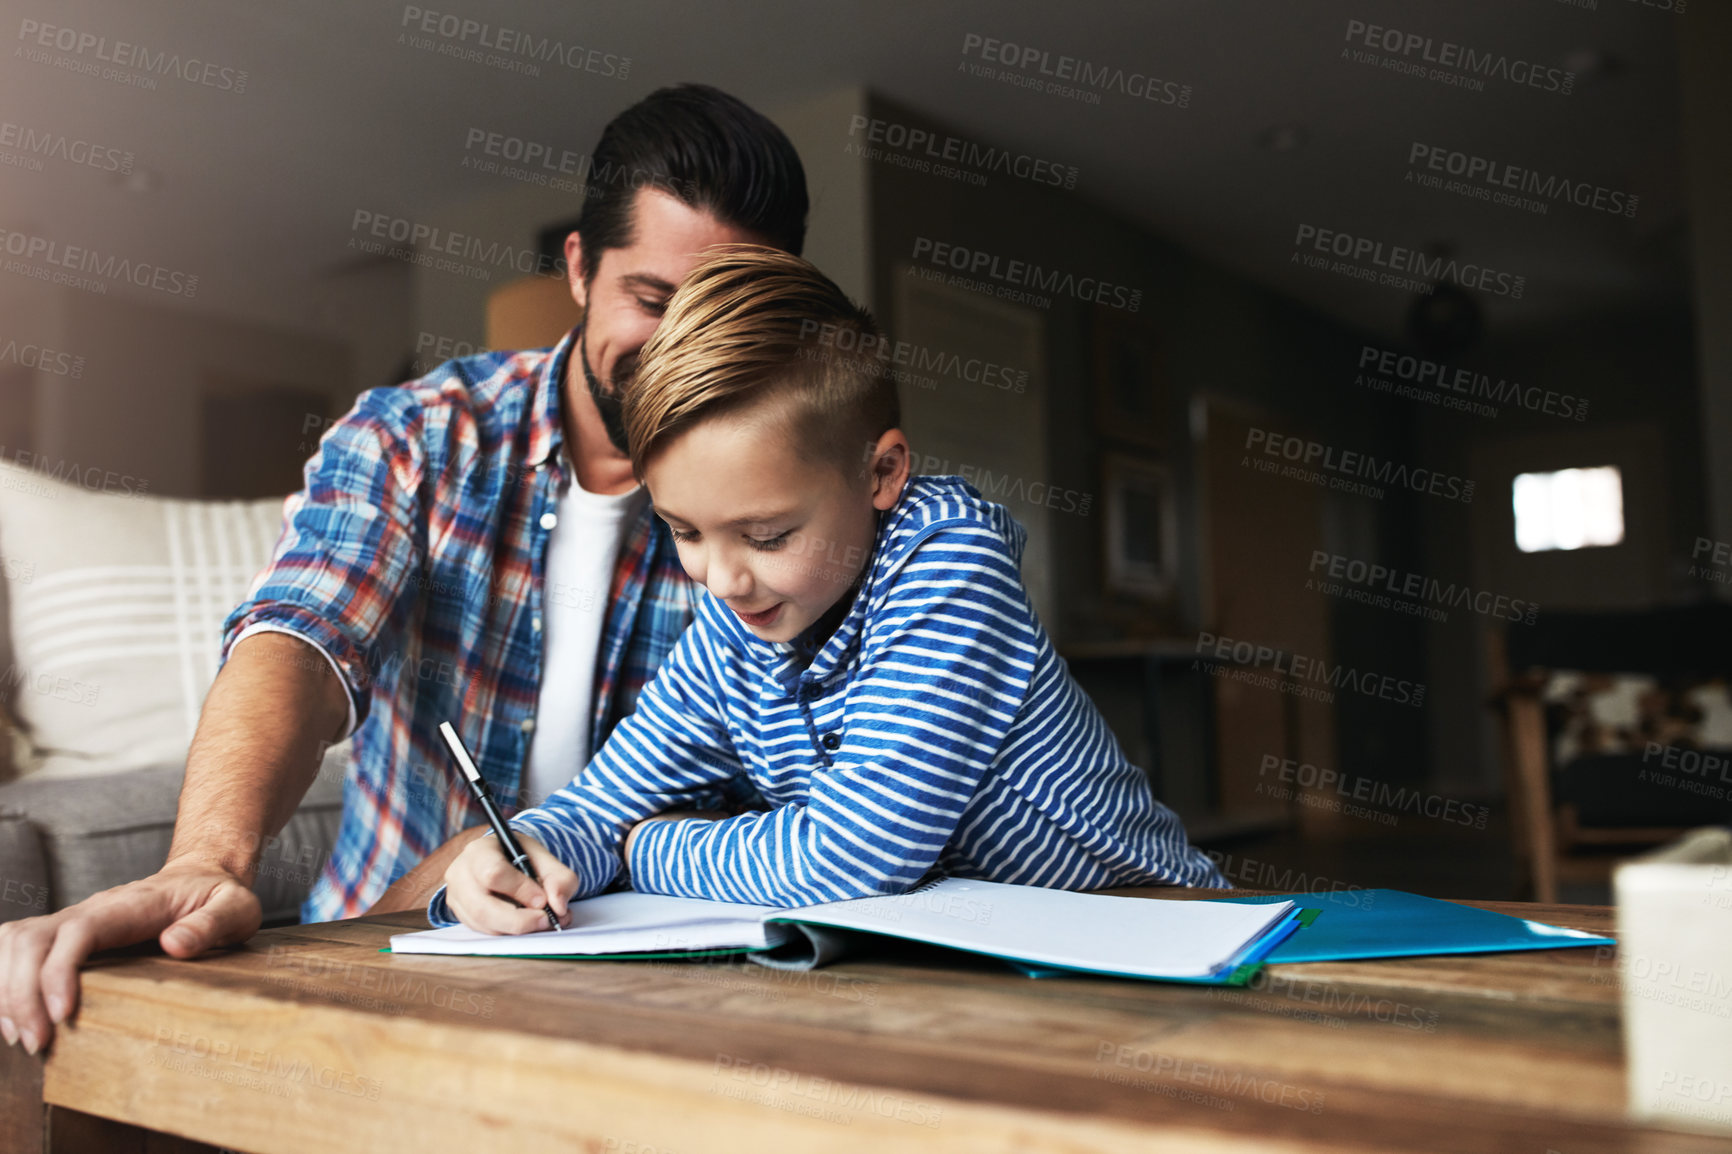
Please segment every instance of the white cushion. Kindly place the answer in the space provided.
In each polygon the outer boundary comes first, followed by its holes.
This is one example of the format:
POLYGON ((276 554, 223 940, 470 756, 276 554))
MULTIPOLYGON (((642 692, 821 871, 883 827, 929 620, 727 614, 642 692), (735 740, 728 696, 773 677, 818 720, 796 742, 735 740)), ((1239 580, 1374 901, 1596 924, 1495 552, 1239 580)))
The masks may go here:
POLYGON ((206 693, 216 673, 222 623, 269 558, 281 528, 283 497, 252 501, 207 501, 159 498, 134 491, 94 491, 9 462, 0 462, 0 551, 16 571, 7 583, 11 653, 0 690, 27 741, 27 758, 17 768, 21 776, 66 777, 102 774, 183 763, 206 693))

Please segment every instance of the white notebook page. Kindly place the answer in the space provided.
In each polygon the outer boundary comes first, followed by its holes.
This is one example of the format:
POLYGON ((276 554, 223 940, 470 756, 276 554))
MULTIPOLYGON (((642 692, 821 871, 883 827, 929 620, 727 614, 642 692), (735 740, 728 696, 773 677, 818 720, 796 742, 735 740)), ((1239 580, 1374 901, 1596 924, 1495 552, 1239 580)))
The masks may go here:
POLYGON ((1209 901, 1167 900, 1106 896, 962 879, 947 879, 908 894, 799 908, 776 915, 809 923, 886 934, 1023 961, 1145 977, 1200 978, 1210 976, 1237 959, 1249 945, 1294 909, 1292 901, 1255 905, 1209 901))

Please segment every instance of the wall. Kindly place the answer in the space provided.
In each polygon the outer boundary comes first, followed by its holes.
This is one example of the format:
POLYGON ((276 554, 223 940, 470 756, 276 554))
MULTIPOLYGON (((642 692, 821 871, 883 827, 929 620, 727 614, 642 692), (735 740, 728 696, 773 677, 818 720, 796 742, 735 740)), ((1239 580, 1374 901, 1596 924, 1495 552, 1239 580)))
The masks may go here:
MULTIPOLYGON (((1165 360, 1170 458, 1178 484, 1181 561, 1179 591, 1171 608, 1152 607, 1102 592, 1099 514, 1050 516, 1055 613, 1045 624, 1062 646, 1160 634, 1188 644, 1210 623, 1204 597, 1190 412, 1192 398, 1211 396, 1264 410, 1279 422, 1278 431, 1322 439, 1335 446, 1417 460, 1407 409, 1353 384, 1361 335, 1088 203, 1086 171, 1072 192, 993 172, 985 186, 924 172, 896 159, 879 159, 872 166, 875 308, 895 334, 899 324, 892 285, 907 270, 918 238, 950 242, 1010 259, 1034 261, 1144 290, 1135 318, 1156 333, 1165 360)), ((1047 347, 1049 460, 1044 482, 1099 495, 1101 439, 1093 419, 1092 349, 1093 305, 1057 297, 1044 313, 1047 347)), ((1340 768, 1391 781, 1424 779, 1428 765, 1422 711, 1349 700, 1342 704, 1340 768)), ((1408 618, 1343 610, 1333 614, 1331 660, 1355 666, 1425 673, 1423 632, 1408 618)), ((1412 563, 1422 499, 1393 491, 1380 503, 1329 494, 1325 500, 1326 534, 1373 542, 1385 563, 1412 563)), ((964 133, 875 94, 871 117, 948 136, 964 133)), ((1269 570, 1302 587, 1309 556, 1266 557, 1269 570)), ((981 421, 997 419, 991 407, 982 407, 981 421)), ((1019 518, 1032 511, 1005 501, 1019 518)))
POLYGON ((51 308, 66 348, 85 358, 84 376, 75 381, 38 374, 36 449, 48 462, 99 468, 142 480, 152 494, 202 497, 198 454, 200 393, 213 378, 312 389, 331 396, 337 406, 352 392, 351 359, 346 345, 327 336, 276 329, 130 299, 64 289, 55 294, 51 308))
MULTIPOLYGON (((1430 414, 1416 430, 1426 453, 1453 469, 1477 474, 1515 460, 1524 471, 1628 461, 1635 465, 1627 479, 1627 542, 1618 549, 1527 555, 1517 552, 1509 523, 1510 491, 1492 478, 1470 508, 1432 510, 1420 539, 1418 572, 1473 577, 1476 587, 1555 609, 1634 608, 1692 600, 1701 588, 1687 577, 1689 547, 1706 519, 1696 367, 1686 301, 1654 302, 1647 312, 1570 319, 1517 335, 1494 337, 1459 362, 1464 367, 1588 401, 1587 418, 1579 422, 1506 405, 1495 419, 1453 414, 1430 414), (1493 533, 1485 522, 1495 516, 1500 527, 1493 533), (1657 441, 1654 451, 1641 451, 1645 441, 1657 441)), ((1502 785, 1497 730, 1483 703, 1493 690, 1488 642, 1493 629, 1521 628, 1467 614, 1464 629, 1458 615, 1426 628, 1431 682, 1441 691, 1428 738, 1439 766, 1449 768, 1441 785, 1459 791, 1495 789, 1502 785)))
MULTIPOLYGON (((1691 224, 1691 263, 1700 378, 1700 442, 1705 452, 1709 499, 1706 517, 1690 535, 1732 543, 1732 213, 1727 210, 1728 189, 1732 187, 1732 151, 1727 148, 1727 125, 1732 122, 1732 72, 1727 69, 1728 52, 1732 50, 1732 6, 1711 3, 1691 6, 1689 20, 1677 22, 1681 69, 1686 188, 1691 224)), ((1732 582, 1708 586, 1719 597, 1732 599, 1732 582)))

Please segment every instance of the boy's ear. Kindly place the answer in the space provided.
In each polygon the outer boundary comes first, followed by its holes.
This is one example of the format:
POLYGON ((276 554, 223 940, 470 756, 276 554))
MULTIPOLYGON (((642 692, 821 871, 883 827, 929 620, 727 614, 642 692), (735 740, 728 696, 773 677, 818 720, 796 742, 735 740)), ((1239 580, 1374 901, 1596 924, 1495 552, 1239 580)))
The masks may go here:
POLYGON ((907 438, 900 428, 892 428, 881 435, 869 453, 869 468, 873 506, 882 511, 892 508, 898 501, 910 475, 911 461, 907 438))

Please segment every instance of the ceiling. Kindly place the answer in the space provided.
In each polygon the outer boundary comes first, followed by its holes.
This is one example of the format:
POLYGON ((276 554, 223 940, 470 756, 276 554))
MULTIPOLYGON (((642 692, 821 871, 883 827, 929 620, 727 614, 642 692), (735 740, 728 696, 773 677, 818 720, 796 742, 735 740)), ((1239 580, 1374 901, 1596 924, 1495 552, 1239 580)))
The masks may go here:
POLYGON ((136 157, 131 181, 57 161, 36 172, 0 166, 0 226, 200 274, 194 307, 301 328, 321 328, 320 286, 349 260, 350 217, 362 205, 410 216, 499 189, 499 179, 462 168, 463 133, 480 125, 586 152, 610 116, 654 88, 686 79, 714 83, 762 109, 783 108, 856 83, 936 117, 968 137, 1076 165, 1078 205, 1111 211, 1235 271, 1373 332, 1397 333, 1408 296, 1292 263, 1296 230, 1305 222, 1409 248, 1441 243, 1460 258, 1526 277, 1522 299, 1483 297, 1489 322, 1509 330, 1574 315, 1684 299, 1685 264, 1675 15, 1626 0, 1597 0, 1597 10, 1555 0, 1303 0, 1164 0, 1142 3, 825 3, 761 0, 702 6, 643 0, 631 4, 539 5, 492 0, 429 0, 418 8, 556 38, 631 60, 628 80, 544 64, 539 78, 439 55, 399 41, 417 6, 332 0, 264 4, 229 0, 3 0, 13 46, 0 80, 0 120, 128 151, 136 157), (1405 183, 1413 144, 1424 142, 1641 196, 1635 219, 1559 204, 1543 217, 1405 183), (1342 57, 1352 19, 1579 73, 1567 97, 1492 79, 1483 93, 1407 77, 1342 57), (1187 109, 1106 93, 1097 106, 1028 91, 959 71, 971 33, 1191 85, 1187 109), (247 72, 245 92, 165 77, 152 92, 26 57, 28 20, 247 72))

